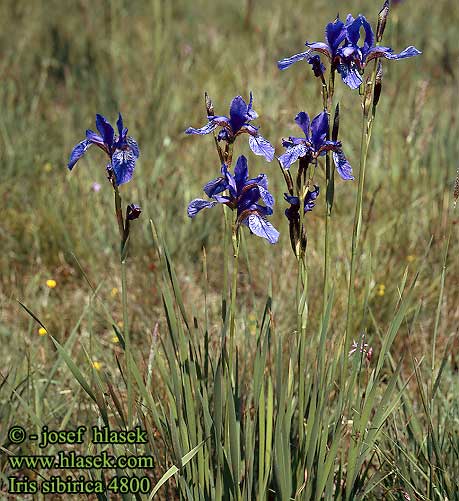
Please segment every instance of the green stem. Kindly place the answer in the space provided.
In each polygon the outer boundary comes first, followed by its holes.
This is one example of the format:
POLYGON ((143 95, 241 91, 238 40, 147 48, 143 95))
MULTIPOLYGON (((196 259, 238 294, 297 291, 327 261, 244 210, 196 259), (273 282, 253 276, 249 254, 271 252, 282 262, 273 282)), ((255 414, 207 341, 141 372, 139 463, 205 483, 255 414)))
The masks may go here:
POLYGON ((120 236, 120 254, 121 276, 122 305, 123 323, 123 335, 125 344, 126 366, 127 393, 128 405, 128 427, 132 426, 133 404, 133 399, 131 362, 131 348, 129 331, 128 316, 127 285, 126 263, 127 249, 128 242, 123 219, 122 206, 122 202, 118 187, 115 183, 113 183, 115 198, 115 210, 120 236))
POLYGON ((371 81, 366 84, 367 88, 363 91, 362 103, 363 107, 359 170, 359 175, 358 188, 354 218, 351 251, 351 257, 349 283, 348 298, 344 344, 343 359, 341 377, 343 382, 347 366, 348 354, 351 340, 352 316, 355 300, 355 288, 356 264, 357 252, 359 247, 362 221, 363 207, 363 199, 366 168, 369 147, 375 114, 375 109, 372 105, 374 84, 376 73, 376 64, 375 66, 371 81), (370 109, 372 112, 370 116, 370 109))
POLYGON ((230 371, 232 371, 234 364, 234 348, 235 344, 234 340, 235 336, 236 302, 237 294, 238 272, 238 263, 240 243, 240 238, 239 229, 237 223, 237 211, 233 211, 232 239, 233 249, 233 263, 232 278, 231 293, 230 316, 230 346, 229 351, 230 371))
MULTIPOLYGON (((334 168, 332 164, 330 152, 327 152, 326 157, 326 208, 325 231, 324 252, 325 256, 324 263, 323 307, 323 312, 325 312, 330 288, 329 281, 331 255, 330 254, 330 245, 332 229, 331 226, 331 217, 334 195, 334 168)), ((331 114, 333 107, 334 87, 335 71, 331 68, 326 100, 324 97, 324 103, 326 103, 325 111, 328 113, 329 119, 329 139, 331 136, 333 124, 331 114)))

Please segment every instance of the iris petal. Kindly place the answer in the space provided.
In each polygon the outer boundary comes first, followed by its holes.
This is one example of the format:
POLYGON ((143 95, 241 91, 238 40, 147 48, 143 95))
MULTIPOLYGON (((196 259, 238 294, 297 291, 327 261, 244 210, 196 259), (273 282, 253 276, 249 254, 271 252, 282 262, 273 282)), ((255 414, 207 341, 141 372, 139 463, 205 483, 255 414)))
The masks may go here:
POLYGON ((92 142, 87 139, 85 139, 76 145, 73 149, 71 153, 69 161, 67 167, 68 165, 69 170, 73 170, 72 169, 77 162, 84 154, 87 150, 92 144, 92 142))
POLYGON ((310 120, 309 116, 305 111, 304 113, 303 111, 298 113, 295 119, 296 124, 302 129, 307 139, 310 139, 310 120))
POLYGON ((187 212, 187 213, 190 218, 194 218, 201 210, 214 207, 217 203, 218 202, 205 201, 207 200, 200 199, 196 199, 192 201, 191 201, 188 207, 187 212))
POLYGON ((238 192, 240 191, 248 177, 248 166, 246 157, 242 154, 238 159, 234 171, 234 176, 236 183, 238 192))
POLYGON ((114 172, 117 185, 121 185, 125 183, 130 181, 133 175, 135 165, 137 158, 131 149, 116 149, 112 157, 112 167, 114 172))
POLYGON ((279 161, 284 169, 289 169, 292 164, 299 158, 305 156, 308 152, 309 148, 308 148, 303 144, 298 144, 287 148, 286 152, 279 157, 279 161))
POLYGON ((215 120, 208 122, 207 124, 200 128, 196 128, 190 127, 186 129, 185 133, 188 134, 194 134, 203 135, 208 134, 214 131, 218 124, 215 120))
POLYGON ((258 214, 250 214, 243 222, 243 224, 246 224, 252 232, 256 235, 266 239, 269 243, 274 244, 278 241, 279 236, 279 232, 275 229, 273 225, 258 214))
POLYGON ((280 70, 284 70, 291 66, 292 65, 297 62, 308 58, 310 54, 310 50, 304 52, 293 55, 287 58, 285 58, 277 62, 277 65, 280 70))
POLYGON ((333 152, 333 159, 337 170, 340 176, 344 180, 352 180, 355 178, 352 174, 352 168, 345 156, 342 150, 337 151, 333 152))
POLYGON ((361 76, 355 63, 353 62, 348 64, 342 63, 338 65, 338 71, 340 74, 343 81, 346 85, 352 89, 357 89, 363 81, 361 76))
POLYGON ((96 114, 96 126, 105 143, 109 149, 112 148, 114 139, 114 129, 108 121, 103 115, 96 114))
POLYGON ((269 162, 273 161, 275 149, 267 140, 260 135, 252 136, 251 134, 249 137, 249 145, 253 153, 257 155, 262 156, 269 162))

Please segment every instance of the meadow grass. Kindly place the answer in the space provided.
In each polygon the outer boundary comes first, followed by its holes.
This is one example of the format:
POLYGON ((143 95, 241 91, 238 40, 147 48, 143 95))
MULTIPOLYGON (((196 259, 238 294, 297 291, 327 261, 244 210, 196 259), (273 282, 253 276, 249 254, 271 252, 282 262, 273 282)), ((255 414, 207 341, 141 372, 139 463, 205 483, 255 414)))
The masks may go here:
MULTIPOLYGON (((0 140, 1 178, 0 329, 2 362, 0 366, 0 472, 4 497, 12 470, 7 456, 42 453, 32 441, 16 446, 8 441, 9 426, 20 424, 30 431, 110 424, 114 429, 139 424, 149 433, 146 448, 110 446, 111 454, 153 454, 157 465, 146 473, 156 485, 164 474, 171 478, 157 490, 162 499, 456 499, 459 470, 458 344, 459 276, 457 211, 452 210, 458 153, 457 27, 459 8, 454 2, 405 1, 392 10, 384 40, 399 51, 412 42, 424 52, 420 58, 387 65, 367 162, 361 240, 356 260, 355 299, 348 340, 359 342, 362 332, 374 353, 369 362, 363 354, 351 357, 343 379, 339 364, 346 321, 353 215, 358 183, 336 180, 331 253, 332 292, 323 310, 325 198, 320 196, 315 212, 307 215, 308 300, 305 336, 298 336, 296 296, 297 264, 291 251, 283 202, 283 180, 277 166, 251 154, 243 141, 237 152, 247 154, 252 173, 267 172, 276 202, 273 223, 282 234, 276 247, 245 233, 241 240, 235 320, 237 354, 231 374, 222 341, 230 330, 230 317, 221 313, 224 257, 221 246, 223 215, 217 209, 190 222, 185 213, 188 203, 220 166, 212 138, 187 138, 184 128, 205 123, 204 90, 211 95, 218 114, 225 114, 231 97, 253 93, 262 133, 281 151, 280 137, 295 133, 293 118, 300 109, 314 115, 322 111, 322 99, 309 69, 298 65, 281 74, 275 61, 301 50, 305 40, 322 40, 322 28, 336 13, 330 2, 218 1, 141 1, 15 2, 6 0, 1 3, 0 140), (132 230, 127 267, 128 312, 132 363, 126 368, 117 228, 101 152, 90 152, 70 175, 65 167, 70 150, 99 111, 113 121, 119 109, 142 150, 133 181, 120 189, 124 202, 139 202, 144 211, 132 230), (127 382, 132 386, 136 405, 128 406, 127 382), (90 188, 95 181, 103 186, 98 193, 90 188), (38 318, 48 333, 40 336, 38 318)), ((355 173, 358 169, 361 112, 359 94, 337 85, 335 98, 341 106, 340 135, 355 173)), ((362 12, 374 23, 380 4, 350 0, 340 8, 341 14, 362 12)), ((105 472, 90 470, 84 472, 93 478, 132 474, 132 470, 105 472)), ((50 470, 24 470, 30 478, 50 477, 50 470)), ((101 448, 85 442, 80 453, 100 453, 101 448)), ((62 449, 56 445, 45 450, 51 455, 62 449)), ((323 170, 318 169, 319 183, 325 185, 323 170)))

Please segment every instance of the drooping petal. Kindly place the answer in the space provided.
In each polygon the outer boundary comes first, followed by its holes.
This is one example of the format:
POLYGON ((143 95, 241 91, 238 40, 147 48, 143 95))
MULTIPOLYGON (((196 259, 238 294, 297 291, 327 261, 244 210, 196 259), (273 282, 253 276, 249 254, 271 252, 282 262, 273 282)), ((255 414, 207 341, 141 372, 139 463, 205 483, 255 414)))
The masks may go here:
POLYGON ((322 42, 318 42, 310 43, 306 42, 306 46, 310 48, 310 50, 316 51, 321 53, 328 57, 331 60, 333 56, 330 50, 330 48, 327 44, 322 42))
POLYGON ((337 151, 333 152, 333 158, 335 166, 340 176, 344 180, 352 180, 355 178, 352 174, 352 168, 345 156, 342 150, 337 151))
POLYGON ((126 144, 128 145, 136 159, 138 159, 140 155, 140 151, 137 143, 133 137, 129 136, 126 139, 126 144))
POLYGON ((312 141, 316 150, 319 150, 322 145, 325 141, 328 135, 329 131, 329 125, 328 114, 324 111, 315 117, 312 121, 311 125, 312 141))
POLYGON ((217 202, 212 201, 208 201, 201 199, 196 199, 192 201, 191 201, 189 205, 187 210, 187 214, 190 218, 194 218, 201 210, 214 207, 217 203, 217 202))
POLYGON ((298 113, 295 119, 296 124, 302 129, 307 139, 310 140, 310 120, 309 116, 305 111, 304 113, 303 111, 298 113))
POLYGON ((308 58, 310 54, 310 50, 304 52, 296 54, 287 58, 285 58, 277 62, 277 65, 280 70, 284 70, 291 66, 292 65, 297 62, 308 58))
POLYGON ((353 90, 359 87, 363 80, 360 74, 356 64, 353 62, 347 63, 349 64, 342 63, 338 65, 338 70, 344 83, 353 90))
POLYGON ((234 176, 236 183, 238 192, 241 190, 244 184, 248 177, 248 166, 246 157, 242 154, 238 159, 234 171, 234 176))
POLYGON ((109 149, 112 148, 114 139, 114 129, 105 117, 97 113, 96 118, 96 126, 105 143, 109 149))
POLYGON ((211 199, 214 195, 221 193, 227 189, 228 189, 228 184, 225 178, 221 177, 209 181, 204 187, 203 190, 211 199))
POLYGON ((393 53, 383 56, 385 57, 392 60, 397 60, 416 56, 422 54, 422 52, 417 49, 417 48, 413 46, 409 46, 400 53, 398 54, 393 54, 393 53))
POLYGON ((188 127, 185 131, 185 133, 190 135, 191 134, 204 135, 213 132, 218 125, 217 121, 213 120, 211 121, 210 121, 205 125, 200 128, 198 128, 188 127))
POLYGON ((330 47, 332 54, 335 52, 339 45, 344 39, 346 36, 346 30, 344 24, 341 20, 337 19, 333 23, 329 23, 326 27, 325 33, 325 37, 329 47, 330 47))
POLYGON ((252 136, 251 134, 249 137, 249 145, 253 153, 257 155, 262 156, 269 162, 273 161, 275 149, 267 140, 260 135, 252 136))
POLYGON ((131 149, 118 149, 113 153, 112 160, 112 168, 115 175, 115 179, 118 186, 130 181, 133 175, 135 165, 137 158, 131 149))
POLYGON ((263 187, 259 185, 258 188, 260 197, 263 202, 267 207, 271 209, 274 205, 274 198, 270 192, 266 189, 263 187))
POLYGON ((230 124, 234 134, 236 134, 242 126, 247 120, 247 115, 248 107, 245 101, 241 96, 237 96, 231 101, 230 108, 230 124))
POLYGON ((84 154, 87 150, 93 143, 87 139, 85 139, 77 144, 73 149, 70 156, 69 160, 68 165, 67 164, 69 170, 72 170, 74 166, 77 162, 84 154))
POLYGON ((242 223, 248 226, 252 233, 256 235, 266 239, 269 243, 274 244, 278 241, 279 233, 272 224, 258 214, 250 214, 242 223))
POLYGON ((302 144, 298 144, 291 147, 287 148, 286 152, 279 157, 279 161, 284 169, 289 169, 292 164, 299 158, 304 156, 308 153, 309 149, 306 145, 302 144))

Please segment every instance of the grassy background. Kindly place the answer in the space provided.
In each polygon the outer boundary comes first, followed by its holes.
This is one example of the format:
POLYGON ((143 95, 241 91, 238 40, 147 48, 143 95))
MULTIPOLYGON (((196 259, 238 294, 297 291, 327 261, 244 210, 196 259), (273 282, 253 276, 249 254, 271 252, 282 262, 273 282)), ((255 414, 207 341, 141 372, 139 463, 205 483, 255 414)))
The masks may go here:
MULTIPOLYGON (((337 6, 321 0, 302 1, 152 1, 62 2, 55 0, 28 2, 1 1, 0 63, 0 199, 2 203, 0 269, 1 378, 9 377, 0 394, 0 403, 8 407, 0 425, 3 439, 6 423, 18 420, 22 407, 12 388, 49 423, 61 423, 70 403, 90 424, 95 415, 66 368, 59 368, 52 382, 53 394, 38 404, 34 399, 34 385, 47 376, 56 356, 49 338, 38 336, 38 325, 21 310, 15 299, 20 299, 38 315, 57 339, 64 342, 75 328, 91 359, 100 361, 107 371, 115 370, 120 347, 114 341, 109 317, 121 322, 116 230, 111 189, 106 181, 103 154, 92 150, 70 175, 65 167, 70 150, 93 124, 96 111, 115 121, 119 109, 142 151, 133 182, 121 188, 123 201, 139 203, 144 211, 133 231, 128 273, 132 336, 140 357, 147 361, 153 328, 158 322, 160 335, 166 335, 158 284, 158 264, 148 224, 150 217, 162 229, 176 267, 187 306, 198 318, 204 317, 201 250, 205 245, 209 267, 208 301, 211 321, 217 322, 222 271, 222 217, 217 209, 190 221, 185 214, 189 200, 202 196, 202 185, 219 170, 218 161, 211 139, 185 137, 184 128, 205 124, 204 90, 212 96, 217 114, 226 114, 231 97, 252 91, 262 133, 281 153, 281 137, 295 132, 293 118, 300 109, 315 115, 321 111, 320 91, 309 69, 299 63, 284 73, 277 70, 276 61, 302 50, 304 41, 322 40, 324 26, 336 13, 337 6), (88 282, 99 288, 97 300, 93 298, 88 282), (47 278, 58 282, 55 290, 46 288, 47 278), (98 194, 90 189, 95 181, 103 186, 98 194)), ((407 322, 396 340, 395 353, 405 355, 408 373, 413 360, 430 359, 440 285, 444 244, 459 152, 457 42, 458 4, 450 1, 407 0, 394 8, 384 42, 398 51, 412 44, 424 51, 422 57, 385 65, 384 87, 370 151, 364 207, 365 237, 359 262, 360 276, 372 265, 366 280, 357 284, 362 302, 365 287, 369 287, 372 317, 355 326, 356 337, 364 329, 371 340, 376 339, 377 327, 386 327, 398 298, 398 286, 406 270, 412 278, 432 236, 433 243, 415 293, 420 309, 415 329, 407 322)), ((268 282, 272 282, 274 320, 279 332, 288 332, 294 325, 295 263, 290 247, 282 197, 284 186, 277 166, 251 154, 243 143, 252 175, 267 172, 277 204, 273 223, 282 232, 279 244, 273 247, 247 234, 241 273, 239 336, 249 336, 266 298, 268 282)), ((459 415, 453 396, 457 391, 459 298, 457 229, 454 225, 445 290, 439 309, 438 354, 440 358, 451 335, 441 397, 447 408, 459 415)), ((338 181, 335 196, 333 250, 333 271, 337 293, 331 324, 334 334, 343 330, 352 220, 357 183, 338 181)), ((312 326, 318 322, 321 304, 324 216, 324 197, 309 218, 310 315, 312 326)), ((341 139, 348 157, 357 172, 360 131, 359 95, 340 85, 337 92, 341 105, 341 139)), ((360 11, 375 23, 379 4, 350 0, 339 5, 342 16, 360 11)))

